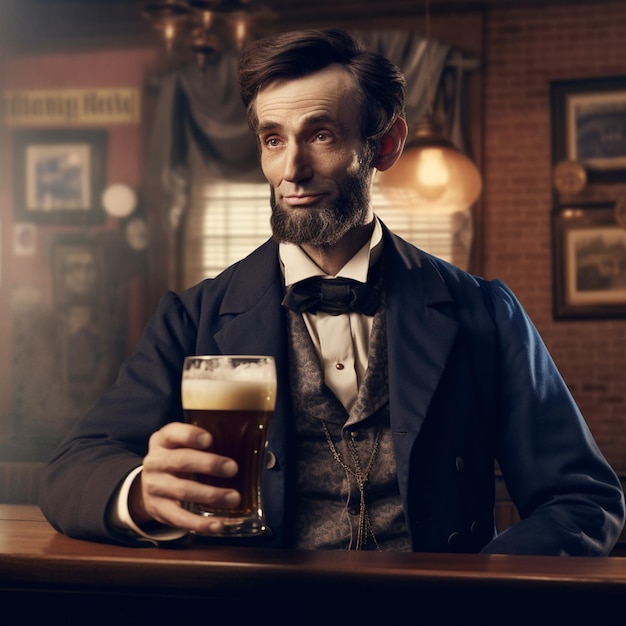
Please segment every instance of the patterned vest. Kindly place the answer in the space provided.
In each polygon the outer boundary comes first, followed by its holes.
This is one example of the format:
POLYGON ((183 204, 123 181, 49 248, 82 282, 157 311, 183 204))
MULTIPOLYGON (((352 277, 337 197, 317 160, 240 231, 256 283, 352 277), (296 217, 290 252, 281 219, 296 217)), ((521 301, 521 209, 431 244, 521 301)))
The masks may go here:
POLYGON ((358 391, 358 397, 349 415, 338 399, 324 383, 321 365, 301 315, 288 310, 291 383, 295 425, 295 483, 288 506, 293 517, 292 537, 294 549, 324 549, 411 550, 398 488, 393 447, 389 424, 389 402, 386 339, 384 307, 380 307, 374 318, 366 373, 358 391))

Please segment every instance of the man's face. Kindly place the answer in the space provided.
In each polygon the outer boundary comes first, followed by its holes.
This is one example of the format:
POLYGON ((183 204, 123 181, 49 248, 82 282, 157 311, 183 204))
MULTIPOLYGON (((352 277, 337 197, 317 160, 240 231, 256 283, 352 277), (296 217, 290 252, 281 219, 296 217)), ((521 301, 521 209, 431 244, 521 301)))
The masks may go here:
POLYGON ((260 91, 255 102, 259 125, 257 132, 260 141, 262 169, 271 186, 272 228, 275 237, 280 241, 317 246, 329 246, 336 243, 353 228, 371 221, 370 193, 372 174, 371 159, 361 137, 356 84, 351 75, 341 66, 333 65, 314 74, 299 79, 275 81, 260 91))

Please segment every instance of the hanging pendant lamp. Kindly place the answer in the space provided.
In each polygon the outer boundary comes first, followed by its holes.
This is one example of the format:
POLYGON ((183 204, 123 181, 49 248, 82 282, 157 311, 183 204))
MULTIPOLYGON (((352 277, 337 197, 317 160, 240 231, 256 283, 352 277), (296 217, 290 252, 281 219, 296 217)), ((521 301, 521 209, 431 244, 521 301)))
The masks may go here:
MULTIPOLYGON (((434 121, 433 111, 434 93, 428 96, 429 105, 428 112, 418 124, 414 138, 407 144, 401 157, 390 169, 378 174, 379 185, 382 192, 389 202, 397 207, 415 211, 435 213, 439 215, 467 211, 480 195, 482 188, 481 176, 476 165, 444 136, 441 129, 434 121)), ((434 91, 431 67, 430 50, 427 44, 425 55, 425 69, 429 90, 434 91)), ((430 42, 430 19, 429 0, 425 2, 426 43, 430 42)))
POLYGON ((482 188, 481 176, 475 164, 455 147, 452 142, 445 138, 430 116, 426 116, 418 125, 415 137, 407 146, 403 154, 393 167, 378 174, 380 189, 389 202, 397 207, 423 212, 434 212, 438 214, 450 214, 461 211, 467 211, 480 195, 482 188))

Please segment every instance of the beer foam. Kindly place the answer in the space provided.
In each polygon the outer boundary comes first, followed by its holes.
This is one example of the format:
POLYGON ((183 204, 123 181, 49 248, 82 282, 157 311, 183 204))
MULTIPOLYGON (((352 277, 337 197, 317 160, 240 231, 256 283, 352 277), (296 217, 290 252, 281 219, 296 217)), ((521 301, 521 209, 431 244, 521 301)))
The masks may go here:
POLYGON ((257 375, 257 380, 250 378, 244 378, 233 380, 198 378, 184 378, 182 382, 182 404, 185 409, 244 410, 273 411, 275 406, 276 389, 275 380, 259 380, 257 375))

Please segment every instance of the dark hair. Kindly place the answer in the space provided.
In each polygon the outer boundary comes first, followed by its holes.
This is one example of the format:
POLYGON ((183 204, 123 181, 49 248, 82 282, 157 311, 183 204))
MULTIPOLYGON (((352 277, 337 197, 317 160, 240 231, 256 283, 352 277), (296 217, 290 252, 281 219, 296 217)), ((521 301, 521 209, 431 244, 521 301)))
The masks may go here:
POLYGON ((382 55, 365 50, 359 42, 346 32, 339 29, 323 29, 298 31, 276 34, 251 43, 245 48, 239 61, 238 78, 242 98, 247 110, 250 127, 256 131, 257 121, 254 104, 258 92, 269 83, 278 79, 297 79, 319 71, 334 63, 341 64, 353 75, 360 90, 361 131, 364 139, 378 139, 389 130, 397 118, 405 116, 405 99, 406 81, 399 68, 382 55))

